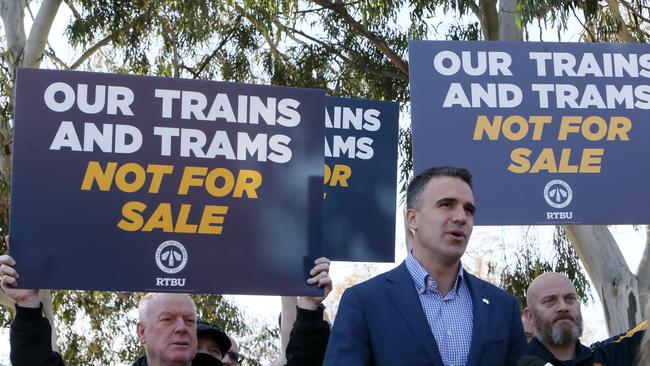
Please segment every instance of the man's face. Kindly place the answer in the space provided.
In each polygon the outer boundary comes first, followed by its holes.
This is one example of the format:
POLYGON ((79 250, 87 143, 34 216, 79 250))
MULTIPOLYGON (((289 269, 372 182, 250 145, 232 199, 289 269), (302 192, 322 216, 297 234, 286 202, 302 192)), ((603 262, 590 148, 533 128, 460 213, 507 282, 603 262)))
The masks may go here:
POLYGON ((417 256, 435 257, 439 260, 450 263, 457 262, 464 253, 473 228, 473 217, 475 210, 473 193, 469 185, 459 178, 441 176, 430 179, 425 186, 417 202, 417 207, 407 209, 408 227, 414 231, 413 243, 414 253, 417 256))
POLYGON ((213 338, 208 336, 198 336, 198 343, 197 352, 204 353, 208 354, 220 360, 221 360, 223 356, 219 345, 217 341, 213 338))
POLYGON ((195 308, 191 300, 187 295, 175 294, 160 294, 149 300, 148 308, 145 319, 138 323, 138 335, 140 340, 144 345, 149 365, 189 365, 194 357, 197 347, 196 313, 195 308))
POLYGON ((572 344, 576 342, 582 334, 583 328, 580 305, 575 289, 571 281, 564 277, 560 276, 552 276, 545 279, 540 285, 530 310, 531 320, 535 327, 536 331, 535 336, 544 343, 552 344, 558 346, 564 346, 572 344))
POLYGON ((239 355, 239 349, 238 345, 234 339, 230 338, 231 342, 231 346, 230 348, 222 360, 223 364, 226 366, 237 366, 238 364, 237 359, 239 355))

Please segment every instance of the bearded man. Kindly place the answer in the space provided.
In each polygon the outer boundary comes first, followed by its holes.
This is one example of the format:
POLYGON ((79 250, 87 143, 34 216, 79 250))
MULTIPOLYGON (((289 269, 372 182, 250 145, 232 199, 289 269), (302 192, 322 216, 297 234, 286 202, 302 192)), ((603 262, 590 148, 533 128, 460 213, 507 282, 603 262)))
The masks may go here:
POLYGON ((580 303, 575 287, 569 279, 560 273, 548 272, 537 277, 530 285, 527 292, 527 307, 524 311, 525 318, 535 326, 535 335, 531 340, 528 347, 528 353, 554 364, 570 366, 583 366, 592 365, 592 353, 588 347, 580 343, 579 338, 582 334, 583 326, 580 303))

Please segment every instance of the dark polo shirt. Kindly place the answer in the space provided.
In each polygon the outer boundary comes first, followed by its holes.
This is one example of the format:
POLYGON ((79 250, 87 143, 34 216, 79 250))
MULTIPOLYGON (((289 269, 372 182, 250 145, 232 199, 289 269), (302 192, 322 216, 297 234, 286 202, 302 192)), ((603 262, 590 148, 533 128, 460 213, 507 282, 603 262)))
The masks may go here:
POLYGON ((593 354, 590 349, 579 342, 576 342, 576 356, 574 359, 565 361, 560 361, 534 336, 528 344, 528 354, 538 357, 544 361, 552 363, 553 365, 572 366, 593 366, 598 365, 598 363, 594 364, 593 354))

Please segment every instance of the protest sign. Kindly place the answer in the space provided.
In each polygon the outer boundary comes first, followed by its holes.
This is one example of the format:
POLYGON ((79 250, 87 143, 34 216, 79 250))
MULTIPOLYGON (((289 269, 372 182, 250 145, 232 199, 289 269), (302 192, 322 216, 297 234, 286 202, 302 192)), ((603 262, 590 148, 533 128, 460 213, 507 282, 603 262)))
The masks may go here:
POLYGON ((650 170, 646 169, 644 157, 650 155, 650 123, 646 122, 650 101, 650 54, 644 45, 577 43, 490 42, 435 42, 413 41, 409 44, 414 160, 416 173, 432 166, 450 165, 468 168, 474 176, 477 211, 474 223, 484 225, 527 224, 638 224, 650 222, 649 202, 644 183, 650 180, 650 170))
POLYGON ((399 103, 332 97, 326 97, 325 132, 324 255, 333 260, 356 261, 375 261, 394 262, 397 156, 397 134, 399 114, 399 103))
POLYGON ((319 292, 305 285, 306 273, 312 265, 310 248, 321 223, 324 128, 322 124, 325 96, 320 90, 177 79, 31 69, 20 69, 17 78, 11 218, 11 254, 16 260, 22 286, 40 288, 266 294, 313 294, 319 292), (318 204, 308 208, 309 200, 318 204))

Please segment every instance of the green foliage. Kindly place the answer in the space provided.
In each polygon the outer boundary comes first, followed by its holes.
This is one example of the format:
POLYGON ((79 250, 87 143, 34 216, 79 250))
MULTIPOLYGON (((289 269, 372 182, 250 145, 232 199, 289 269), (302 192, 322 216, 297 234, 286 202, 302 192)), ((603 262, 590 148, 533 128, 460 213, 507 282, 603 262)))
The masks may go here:
POLYGON ((481 36, 481 32, 479 23, 475 22, 474 23, 464 24, 453 24, 449 29, 446 38, 449 40, 453 40, 457 41, 462 40, 480 40, 481 36))
POLYGON ((525 26, 536 23, 541 29, 549 26, 557 26, 559 30, 566 30, 569 19, 579 19, 583 28, 583 39, 590 42, 621 42, 618 21, 621 20, 636 42, 647 43, 650 38, 650 8, 645 0, 617 1, 621 19, 617 19, 612 10, 608 1, 589 0, 585 1, 574 0, 570 1, 558 0, 518 1, 518 12, 521 24, 525 26))
MULTIPOLYGON (((546 272, 552 271, 565 274, 575 285, 577 294, 581 301, 585 302, 593 300, 589 283, 580 265, 579 259, 568 238, 562 226, 556 226, 552 242, 555 255, 551 258, 546 258, 541 255, 536 242, 525 242, 511 244, 517 248, 518 255, 514 258, 514 263, 510 262, 500 272, 499 286, 517 297, 523 310, 526 305, 526 292, 531 282, 538 276, 546 272)), ((491 273, 495 273, 496 267, 491 266, 491 273)))
POLYGON ((86 291, 52 291, 56 323, 62 355, 67 364, 73 365, 114 364, 132 361, 142 354, 135 335, 135 320, 137 304, 143 294, 136 293, 86 291), (105 350, 114 350, 106 353, 105 350))

